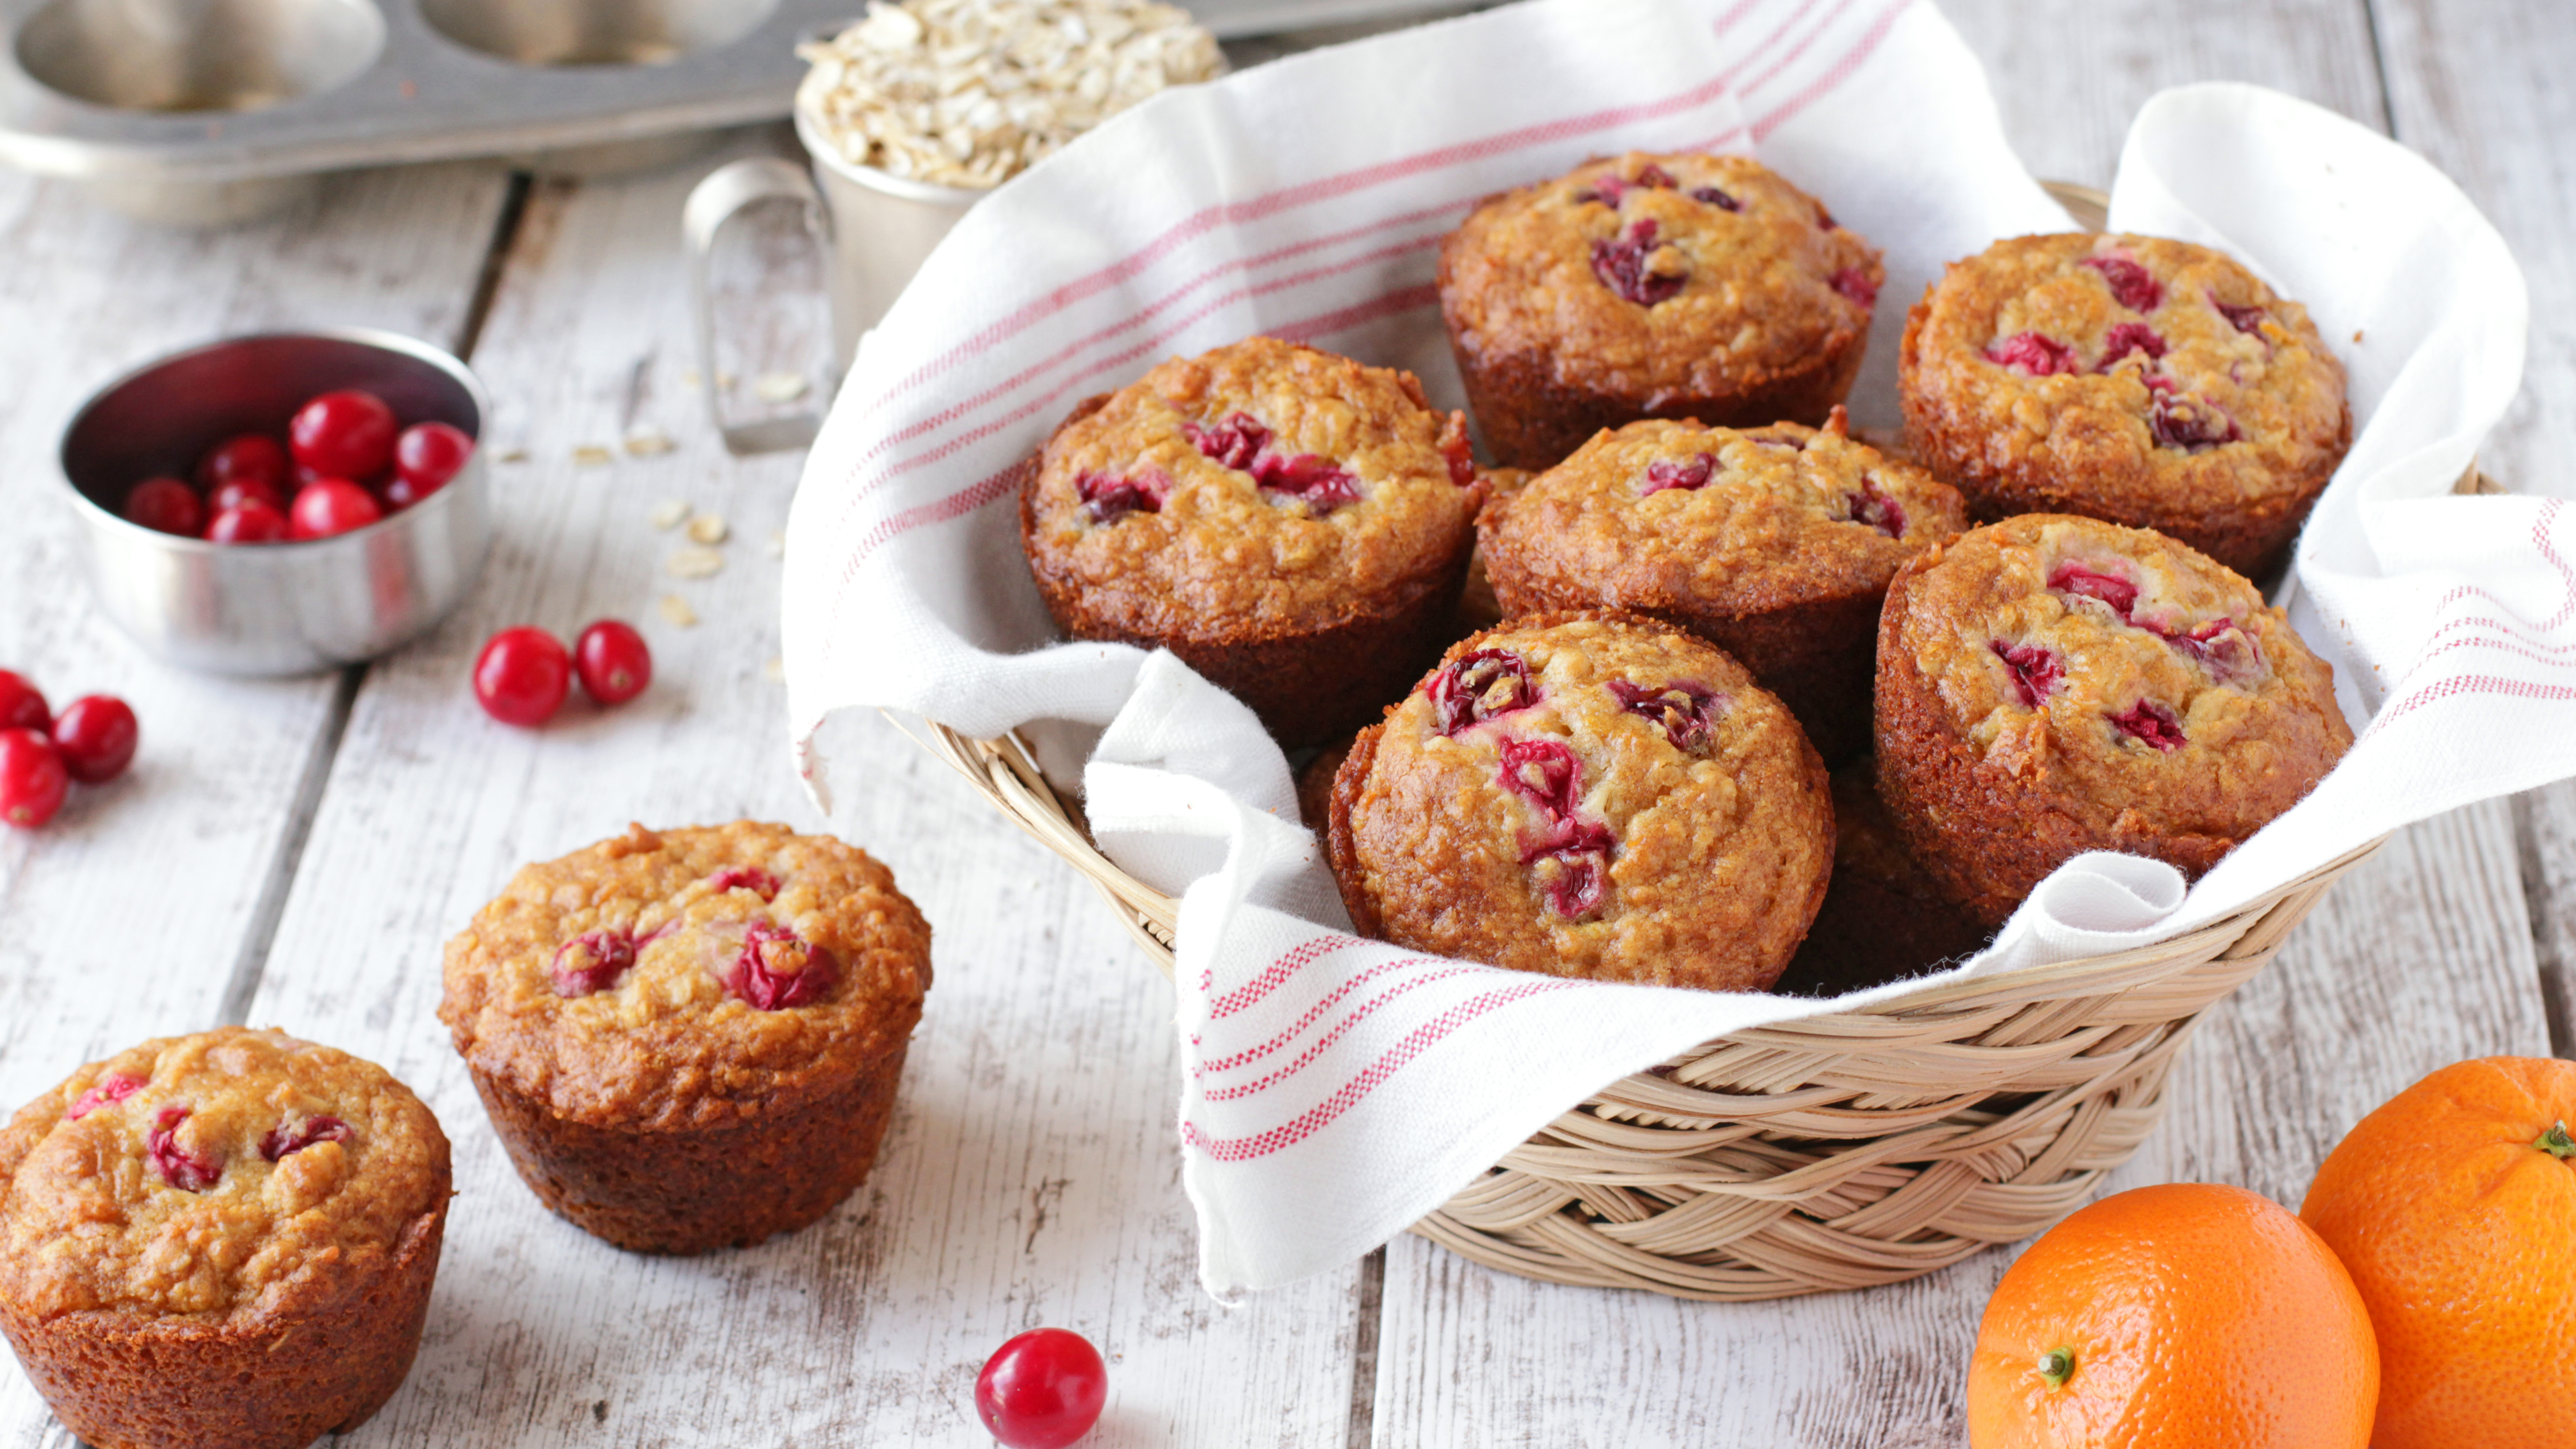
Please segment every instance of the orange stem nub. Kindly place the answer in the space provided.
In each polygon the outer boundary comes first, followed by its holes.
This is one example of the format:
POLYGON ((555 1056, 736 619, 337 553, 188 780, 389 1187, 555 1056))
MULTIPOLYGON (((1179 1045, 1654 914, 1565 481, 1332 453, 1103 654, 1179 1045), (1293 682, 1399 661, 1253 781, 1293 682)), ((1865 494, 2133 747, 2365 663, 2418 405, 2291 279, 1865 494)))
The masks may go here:
POLYGON ((2557 1159, 2566 1160, 2576 1156, 2576 1137, 2571 1137, 2567 1124, 2562 1119, 2542 1133, 2532 1144, 2535 1149, 2548 1153, 2557 1159))
POLYGON ((2072 1348, 2058 1348, 2050 1351, 2042 1357, 2040 1365, 2041 1375, 2052 1388, 2063 1386, 2071 1376, 2075 1367, 2075 1357, 2072 1348))

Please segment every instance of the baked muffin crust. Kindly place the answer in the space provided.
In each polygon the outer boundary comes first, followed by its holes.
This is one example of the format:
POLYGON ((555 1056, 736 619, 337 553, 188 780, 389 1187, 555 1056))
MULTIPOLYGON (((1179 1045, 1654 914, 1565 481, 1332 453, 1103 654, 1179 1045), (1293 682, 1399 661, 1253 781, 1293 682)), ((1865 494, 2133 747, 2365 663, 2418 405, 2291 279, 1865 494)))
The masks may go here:
POLYGON ((2332 672, 2243 578, 2165 536, 2064 515, 2028 515, 1978 529, 1922 555, 1890 588, 1879 645, 1878 758, 1880 791, 1921 865, 1983 925, 1998 925, 2055 865, 2085 849, 2123 850, 2165 860, 2195 877, 2310 790, 2354 738, 2333 697, 2332 672))
POLYGON ((2163 532, 2252 577, 2275 563, 2348 448, 2352 432, 2343 369, 2299 304, 2282 298, 2226 254, 2195 244, 2142 236, 2073 234, 2011 238, 1950 267, 1910 314, 1900 361, 1901 397, 1912 442, 1925 464, 1962 488, 1981 522, 2028 512, 2069 512, 2163 532))
POLYGON ((1359 738, 1335 779, 1330 844, 1343 897, 1361 930, 1406 946, 1544 974, 1733 990, 1763 989, 1791 957, 1821 901, 1833 853, 1833 830, 1824 769, 1783 707, 1719 650, 1650 620, 1608 612, 1519 619, 1459 643, 1420 687, 1359 738))

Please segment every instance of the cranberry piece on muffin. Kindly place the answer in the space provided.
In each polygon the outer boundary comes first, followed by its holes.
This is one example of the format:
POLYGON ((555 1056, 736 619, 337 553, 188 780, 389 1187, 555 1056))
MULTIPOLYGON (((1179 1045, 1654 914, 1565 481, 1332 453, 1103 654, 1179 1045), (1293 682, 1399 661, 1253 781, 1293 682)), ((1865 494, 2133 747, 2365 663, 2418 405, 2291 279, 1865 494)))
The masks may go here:
POLYGON ((2164 533, 2253 578, 2275 567, 2351 443, 2344 370, 2299 304, 2283 299, 2226 254, 2186 242, 2137 236, 2068 234, 2009 239, 1950 267, 1910 314, 1900 358, 1900 392, 1911 443, 1921 461, 1964 491, 1979 522, 2035 512, 2073 513, 2164 533))
POLYGON ((64 1425, 89 1443, 227 1449, 293 1449, 366 1422, 402 1385, 418 1349, 439 1260, 451 1184, 450 1147, 430 1109, 379 1066, 272 1031, 232 1029, 152 1041, 79 1069, 0 1128, 0 1325, 38 1391, 64 1425))
POLYGON ((1444 320, 1477 419, 1501 464, 1534 469, 1552 467, 1598 431, 1647 417, 1689 418, 1721 426, 1757 426, 1785 419, 1818 425, 1847 394, 1861 365, 1874 304, 1885 277, 1879 251, 1832 219, 1818 201, 1749 157, 1632 154, 1587 162, 1561 178, 1488 198, 1444 244, 1437 273, 1444 320))
POLYGON ((2160 858, 2195 878, 2308 792, 2354 740, 2333 695, 2332 672, 2245 579, 2192 548, 2158 534, 2067 515, 2027 515, 1977 529, 1916 559, 1890 586, 1878 641, 1877 762, 1880 793, 1920 864, 1981 925, 1999 926, 2039 882, 2068 858, 2091 849, 2160 858))
POLYGON ((1413 376, 1263 336, 1160 365, 1127 389, 1085 402, 1049 439, 1022 497, 1022 539, 1036 583, 1056 623, 1072 636, 1165 648, 1249 705, 1284 746, 1313 745, 1349 732, 1397 697, 1448 639, 1487 485, 1472 463, 1463 415, 1432 410, 1413 376))
POLYGON ((1960 494, 1927 473, 1847 437, 1839 408, 1823 431, 1788 423, 1741 431, 1653 419, 1596 436, 1564 462, 1487 508, 1478 525, 1485 568, 1505 615, 1596 607, 1628 609, 1686 628, 1729 652, 1789 706, 1829 765, 1868 749, 1876 623, 1887 582, 1908 559, 1966 527, 1960 494))
POLYGON ((725 826, 630 832, 552 862, 529 866, 447 946, 441 1015, 522 1178, 549 1209, 603 1240, 632 1251, 685 1255, 752 1243, 817 1221, 859 1186, 874 1162, 930 977, 929 927, 883 866, 855 847, 773 825, 739 822, 725 826))
POLYGON ((1825 770, 1787 710, 1724 652, 1648 618, 1605 611, 1524 617, 1461 642, 1381 723, 1361 732, 1333 782, 1329 850, 1342 898, 1361 932, 1415 949, 1549 975, 1739 991, 1767 989, 1791 958, 1822 900, 1834 850, 1825 770))

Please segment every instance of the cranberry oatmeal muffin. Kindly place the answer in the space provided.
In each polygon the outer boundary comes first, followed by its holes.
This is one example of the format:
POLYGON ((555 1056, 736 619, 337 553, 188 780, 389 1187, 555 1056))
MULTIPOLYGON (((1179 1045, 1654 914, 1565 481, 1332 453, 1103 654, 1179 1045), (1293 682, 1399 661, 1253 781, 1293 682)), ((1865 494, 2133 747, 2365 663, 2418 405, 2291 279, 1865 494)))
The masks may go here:
POLYGON ((2282 298, 2228 255, 2189 243, 2141 236, 2073 234, 2011 238, 1951 267, 1910 313, 1900 359, 1900 391, 1911 443, 1924 463, 1963 489, 1980 522, 2033 512, 2073 513, 2167 533, 2248 577, 2262 577, 2277 563, 2352 442, 2344 370, 2299 304, 2282 298))
POLYGON ((427 1313, 451 1190, 449 1145, 431 1111, 379 1066, 272 1031, 232 1029, 151 1041, 82 1068, 21 1110, 0 1134, 0 1325, 40 1394, 67 1428, 100 1449, 293 1449, 366 1422, 394 1395, 412 1366, 427 1313))
POLYGON ((1356 728, 1402 691, 1447 641, 1487 486, 1471 460, 1463 415, 1432 410, 1413 376, 1263 336, 1161 364, 1129 388, 1085 402, 1051 437, 1022 496, 1022 537, 1029 564, 1051 615, 1071 636, 1163 647, 1249 705, 1284 746, 1319 743, 1356 728))
POLYGON ((1647 618, 1603 611, 1522 618, 1458 643, 1414 692, 1358 737, 1336 777, 1330 812, 1330 850, 1341 895, 1360 932, 1416 949, 1557 976, 1739 991, 1767 989, 1793 955, 1824 894, 1834 846, 1825 770, 1786 710, 1722 651, 1647 618))
POLYGON ((1876 621, 1888 581, 1907 560, 1966 527, 1960 494, 1927 473, 1848 437, 1839 407, 1823 430, 1785 423, 1743 431, 1652 419, 1599 435, 1513 496, 1489 505, 1478 523, 1482 558, 1504 615, 1596 607, 1628 609, 1688 629, 1732 654, 1791 709, 1829 765, 1864 752, 1869 744, 1876 621))
POLYGON ((1831 786, 1835 824, 1835 861, 1826 896, 1805 942, 1773 990, 1778 994, 1830 998, 1927 972, 1979 951, 1990 935, 1952 904, 1913 855, 1876 792, 1874 761, 1865 757, 1834 771, 1831 786))
POLYGON ((930 978, 929 927, 880 863, 843 842, 749 822, 628 834, 526 869, 447 946, 441 1015, 521 1176, 547 1207, 594 1235, 631 1251, 682 1254, 751 1244, 820 1219, 865 1180, 890 1115, 907 1048, 930 978))
POLYGON ((1756 426, 1786 419, 1816 425, 1847 395, 1860 367, 1883 269, 1879 252, 1836 222, 1817 200, 1748 157, 1632 154, 1588 162, 1561 178, 1488 198, 1443 245, 1437 275, 1443 315, 1474 413, 1500 463, 1537 470, 1555 465, 1596 432, 1646 417, 1685 418, 1720 426, 1756 426))
POLYGON ((1915 560, 1889 588, 1878 649, 1877 758, 1880 793, 1917 858, 1946 894, 1986 927, 1998 926, 2055 866, 2086 850, 2121 851, 2165 860, 2194 878, 2311 790, 2354 740, 2333 695, 2332 672, 2246 580, 2187 546, 2157 534, 2066 515, 2027 515, 1978 529, 1915 560))

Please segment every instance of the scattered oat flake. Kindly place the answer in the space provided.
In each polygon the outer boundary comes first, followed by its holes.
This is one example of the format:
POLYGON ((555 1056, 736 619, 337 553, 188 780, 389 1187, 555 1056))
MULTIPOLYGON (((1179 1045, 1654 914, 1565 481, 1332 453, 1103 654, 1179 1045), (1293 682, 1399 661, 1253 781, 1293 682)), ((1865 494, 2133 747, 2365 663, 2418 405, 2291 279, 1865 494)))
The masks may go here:
POLYGON ((722 571, 724 564, 723 554, 709 548, 685 548, 672 553, 665 562, 665 571, 673 577, 685 579, 697 579, 710 577, 722 571))
POLYGON ((720 371, 717 375, 717 385, 720 391, 730 391, 738 384, 738 375, 720 371))
POLYGON ((773 531, 770 536, 770 548, 771 556, 783 558, 786 547, 786 539, 783 531, 773 531))
POLYGON ((690 517, 693 508, 686 500, 671 499, 656 505, 649 516, 650 521, 655 528, 667 531, 678 526, 690 517))
POLYGON ((719 515, 710 513, 700 515, 689 522, 687 536, 697 543, 711 546, 726 542, 730 532, 727 522, 719 515))
POLYGON ((588 467, 604 466, 614 461, 614 453, 610 448, 597 445, 581 445, 573 449, 572 458, 577 465, 588 467))
POLYGON ((772 681, 783 681, 785 668, 783 657, 772 657, 763 667, 764 677, 772 681))
POLYGON ((696 369, 690 369, 682 373, 680 379, 680 385, 685 388, 693 390, 699 389, 703 384, 703 377, 696 369))
POLYGON ((805 395, 810 390, 810 382, 804 374, 779 372, 763 374, 756 383, 756 393, 763 402, 781 403, 793 401, 805 395))
POLYGON ((676 594, 664 594, 658 601, 658 610, 664 619, 675 626, 683 628, 694 628, 699 622, 699 616, 684 598, 676 594))
POLYGON ((523 463, 531 456, 525 447, 509 447, 496 454, 497 461, 504 463, 523 463))
POLYGON ((631 455, 640 457, 664 454, 675 451, 677 444, 665 434, 655 429, 640 429, 629 434, 624 441, 625 450, 631 455))

